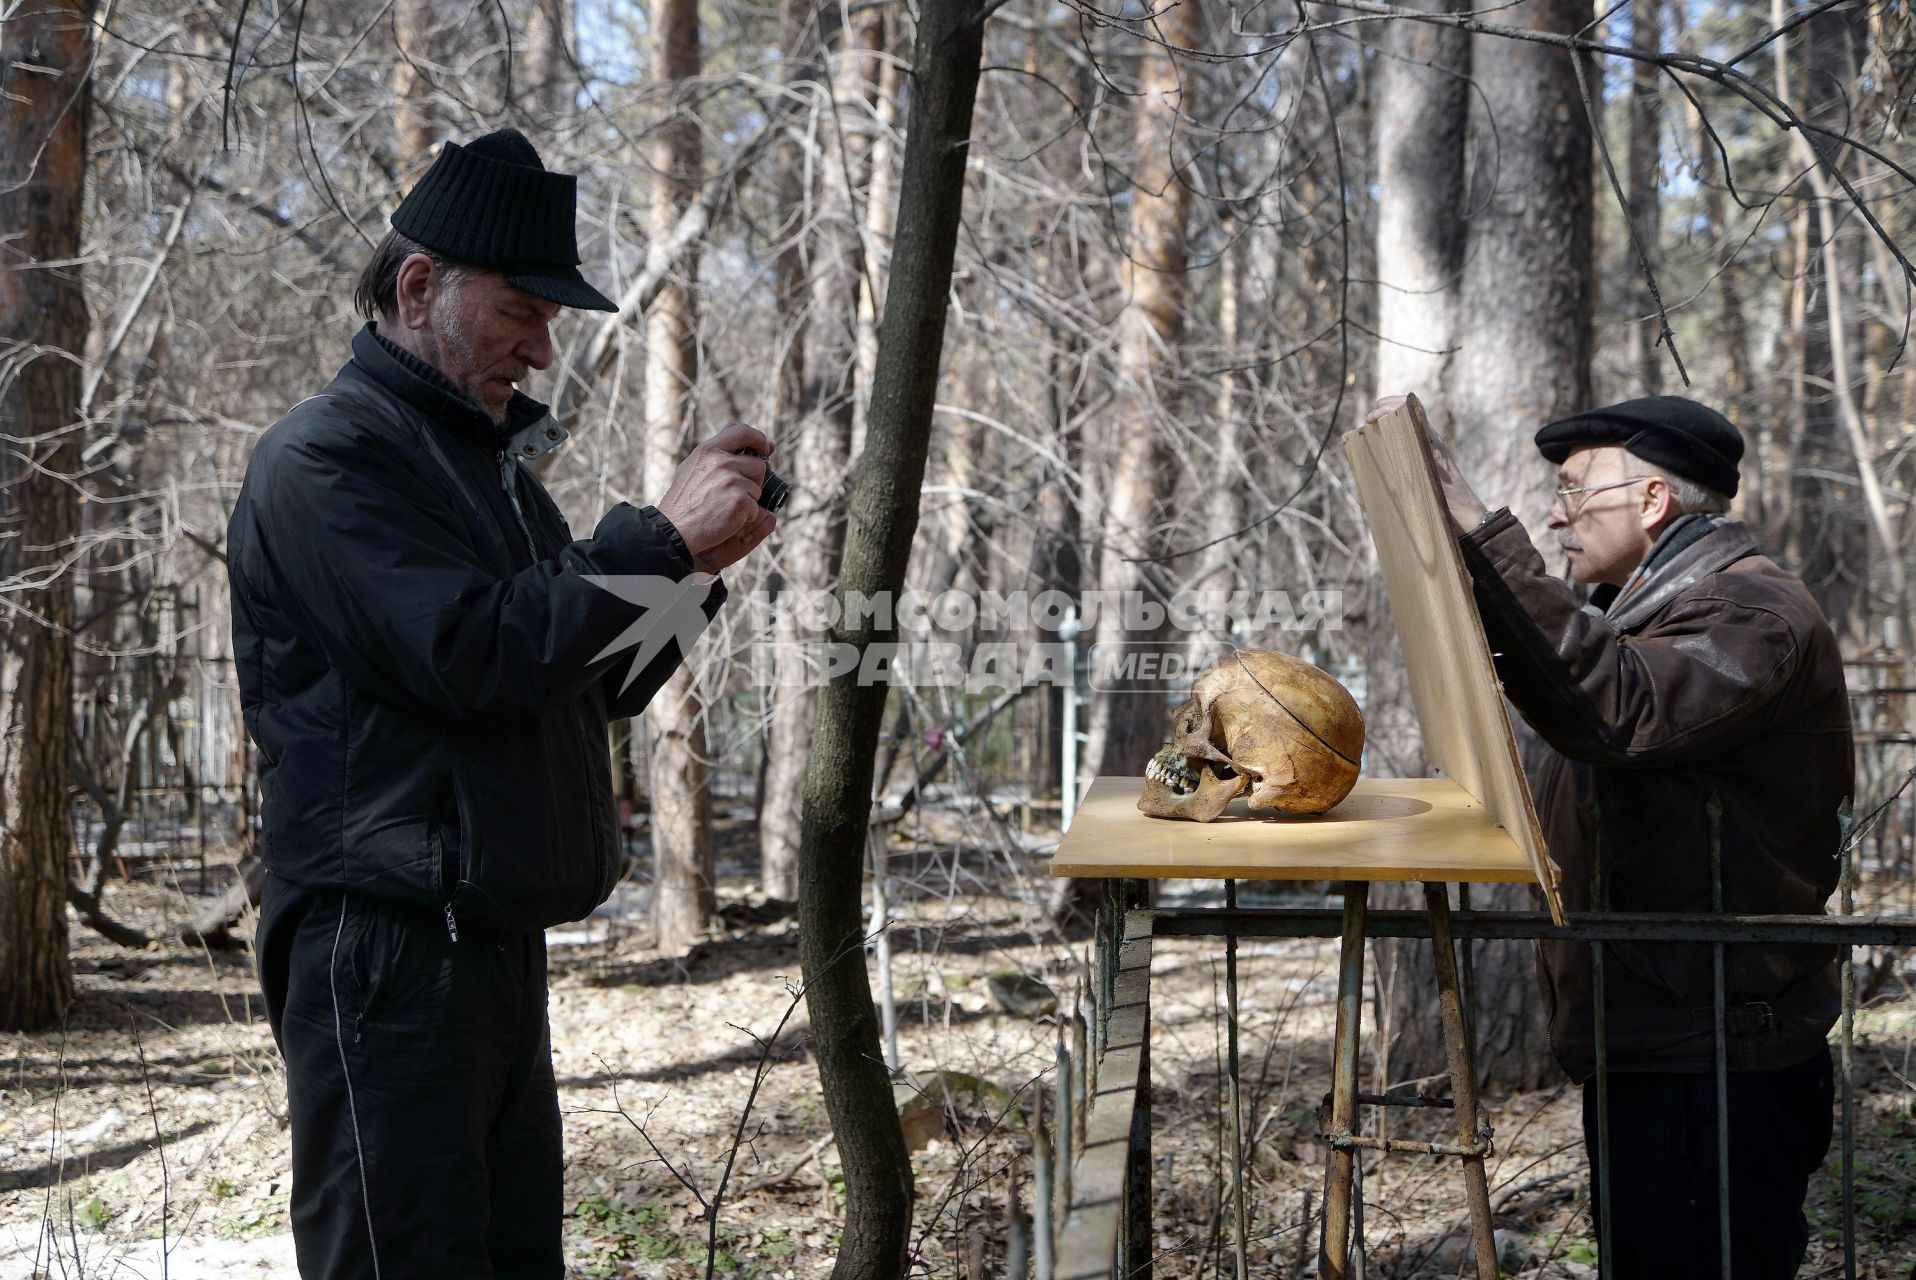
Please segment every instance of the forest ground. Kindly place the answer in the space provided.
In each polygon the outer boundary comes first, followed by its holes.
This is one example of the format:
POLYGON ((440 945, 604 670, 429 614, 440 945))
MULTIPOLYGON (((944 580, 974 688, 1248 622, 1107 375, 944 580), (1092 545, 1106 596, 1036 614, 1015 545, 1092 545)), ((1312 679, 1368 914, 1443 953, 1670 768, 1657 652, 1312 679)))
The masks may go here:
MULTIPOLYGON (((749 825, 733 820, 721 833, 723 930, 682 959, 649 950, 644 887, 629 884, 591 921, 550 932, 552 1038, 566 1131, 567 1260, 576 1276, 704 1276, 707 1226, 699 1201, 717 1189, 756 1076, 763 1073, 720 1209, 716 1274, 803 1278, 829 1273, 843 1186, 809 1052, 790 914, 752 897, 749 825)), ((283 1073, 265 1019, 248 952, 168 944, 128 952, 73 923, 77 1001, 63 1032, 0 1037, 0 1278, 292 1276, 283 1073)), ((1013 970, 1046 980, 1071 1004, 1090 946, 1086 932, 1059 933, 1042 913, 1042 856, 977 852, 954 843, 961 827, 932 815, 893 853, 900 1064, 915 1086, 951 1100, 916 1116, 920 1275, 961 1277, 980 1248, 987 1275, 1001 1275, 1013 1175, 1028 1213, 1033 1170, 1021 1111, 1055 1071, 1056 1019, 1007 1012, 989 978, 1013 970)), ((1336 945, 1309 940, 1247 943, 1240 949, 1244 1091, 1254 1143, 1247 1163, 1254 1274, 1295 1277, 1311 1269, 1315 1234, 1299 1227, 1320 1196, 1322 1149, 1314 1139, 1316 1103, 1327 1087, 1336 945)), ((1224 1024, 1221 943, 1167 938, 1156 944, 1152 999, 1158 1275, 1230 1276, 1228 1180, 1220 1175, 1224 1024)), ((1488 1169, 1507 1275, 1594 1276, 1576 1088, 1490 1098, 1497 1152, 1488 1169)), ((1902 974, 1859 1017, 1858 1275, 1905 1280, 1916 1259, 1916 1122, 1909 1062, 1916 1008, 1902 974)), ((1394 1156, 1367 1169, 1365 1233, 1374 1277, 1459 1275, 1463 1202, 1455 1168, 1428 1158, 1394 1156)), ((183 917, 191 901, 140 866, 109 895, 115 913, 151 930, 183 917)), ((1835 1151, 1811 1187, 1812 1251, 1802 1275, 1842 1275, 1835 1151)), ((1435 1136, 1445 1113, 1392 1113, 1396 1136, 1435 1136)))

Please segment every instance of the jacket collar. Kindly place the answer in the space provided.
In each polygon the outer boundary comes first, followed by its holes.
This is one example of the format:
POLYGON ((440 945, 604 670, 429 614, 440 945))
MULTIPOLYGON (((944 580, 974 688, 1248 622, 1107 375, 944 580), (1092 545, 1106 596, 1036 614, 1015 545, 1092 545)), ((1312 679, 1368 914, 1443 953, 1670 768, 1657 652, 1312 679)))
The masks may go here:
POLYGON ((565 438, 544 404, 516 390, 508 404, 506 425, 497 424, 478 406, 462 397, 442 371, 404 350, 377 332, 376 323, 368 323, 352 338, 352 362, 380 386, 415 408, 432 422, 443 424, 487 442, 490 447, 535 457, 565 438), (545 445, 528 453, 523 441, 529 436, 545 445), (548 429, 559 433, 549 437, 548 429))
POLYGON ((1694 523, 1682 529, 1672 525, 1645 558, 1644 568, 1605 609, 1610 621, 1621 631, 1640 625, 1677 595, 1709 575, 1760 551, 1743 523, 1710 516, 1708 526, 1699 532, 1694 523))

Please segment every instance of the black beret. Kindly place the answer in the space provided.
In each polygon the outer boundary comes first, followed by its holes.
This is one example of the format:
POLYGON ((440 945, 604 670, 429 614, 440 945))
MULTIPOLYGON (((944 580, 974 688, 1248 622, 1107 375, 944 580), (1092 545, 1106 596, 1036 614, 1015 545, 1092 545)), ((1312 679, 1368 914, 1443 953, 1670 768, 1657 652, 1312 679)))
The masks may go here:
POLYGON ((1585 446, 1615 445, 1674 474, 1731 497, 1738 491, 1738 465, 1746 446, 1738 429, 1721 413, 1686 398, 1668 395, 1639 398, 1581 413, 1550 423, 1537 432, 1534 443, 1550 462, 1561 464, 1573 449, 1585 446))
POLYGON ((402 235, 457 262, 500 270, 510 284, 562 306, 614 312, 618 307, 582 277, 575 238, 576 186, 575 176, 546 170, 532 143, 520 132, 508 127, 463 144, 446 142, 433 164, 392 215, 391 224, 402 235))

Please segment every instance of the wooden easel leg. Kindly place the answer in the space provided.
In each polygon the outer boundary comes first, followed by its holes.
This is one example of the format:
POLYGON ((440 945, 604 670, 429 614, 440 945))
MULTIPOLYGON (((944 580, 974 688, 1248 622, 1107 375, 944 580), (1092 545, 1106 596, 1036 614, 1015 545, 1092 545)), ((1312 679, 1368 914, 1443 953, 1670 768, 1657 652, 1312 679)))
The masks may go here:
MULTIPOLYGON (((1466 1028, 1458 979, 1446 885, 1426 882, 1424 888, 1431 927, 1436 974, 1458 1141, 1468 1147, 1480 1141, 1481 1124, 1474 1074, 1472 1048, 1466 1028)), ((1499 1274, 1483 1154, 1469 1154, 1462 1156, 1470 1223, 1480 1280, 1496 1280, 1499 1274)))
MULTIPOLYGON (((1347 1135, 1354 1129, 1358 1090, 1358 1069, 1368 882, 1344 882, 1339 988, 1333 1055, 1333 1082, 1329 1133, 1347 1135)), ((1333 1145, 1328 1156, 1318 1274, 1321 1280, 1348 1280, 1353 1162, 1352 1149, 1333 1145)))

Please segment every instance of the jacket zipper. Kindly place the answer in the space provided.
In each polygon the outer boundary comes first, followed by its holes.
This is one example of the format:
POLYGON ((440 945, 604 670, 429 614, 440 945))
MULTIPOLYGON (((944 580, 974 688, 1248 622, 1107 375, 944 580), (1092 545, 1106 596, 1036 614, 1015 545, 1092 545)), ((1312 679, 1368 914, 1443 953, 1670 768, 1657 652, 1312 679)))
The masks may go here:
MULTIPOLYGON (((503 449, 496 452, 501 486, 509 499, 516 521, 525 539, 534 564, 539 563, 541 557, 518 495, 516 482, 518 470, 516 460, 503 449)), ((615 854, 613 850, 604 847, 601 841, 595 839, 595 882, 600 885, 608 878, 615 854)), ((450 901, 445 912, 449 933, 453 941, 459 940, 450 901)), ((592 748, 590 742, 583 742, 582 749, 589 752, 592 748)), ((598 897, 595 884, 594 897, 598 897)))
POLYGON ((516 489, 517 463, 507 452, 501 450, 496 453, 501 485, 508 497, 517 523, 525 539, 534 564, 539 563, 540 557, 530 528, 523 511, 516 489))

